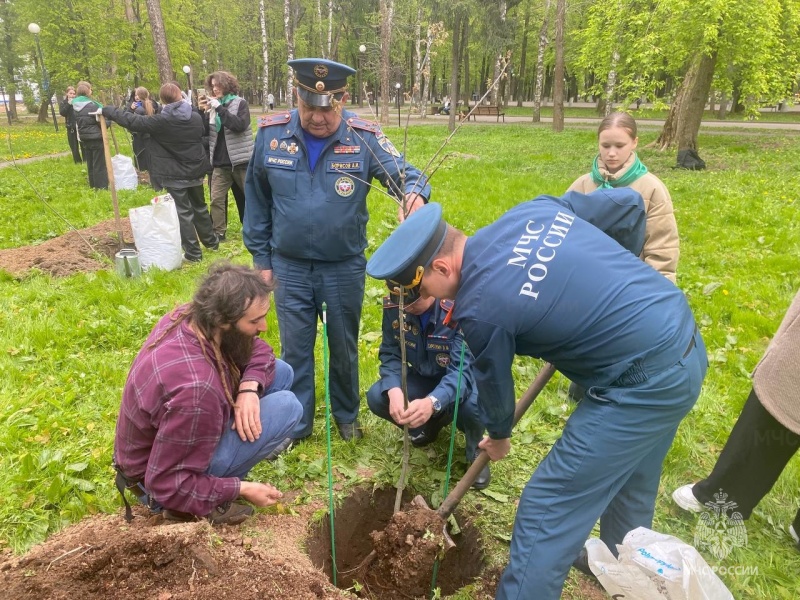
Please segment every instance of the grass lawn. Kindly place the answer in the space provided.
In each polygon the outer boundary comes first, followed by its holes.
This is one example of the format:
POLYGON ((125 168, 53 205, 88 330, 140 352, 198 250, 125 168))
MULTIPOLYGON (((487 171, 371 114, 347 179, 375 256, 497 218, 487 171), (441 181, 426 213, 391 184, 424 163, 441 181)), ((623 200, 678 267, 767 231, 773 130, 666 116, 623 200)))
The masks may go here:
MULTIPOLYGON (((155 322, 175 304, 187 301, 210 260, 219 256, 248 264, 249 258, 234 224, 229 243, 202 263, 173 272, 151 272, 136 280, 120 280, 112 270, 57 279, 33 272, 21 281, 0 273, 0 422, 0 544, 19 552, 88 513, 118 511, 119 505, 110 459, 120 395, 131 361, 155 322)), ((800 228, 797 174, 800 170, 800 133, 748 132, 700 136, 700 152, 709 167, 704 173, 673 170, 675 152, 659 153, 643 147, 658 135, 650 130, 640 136, 641 159, 671 190, 682 240, 679 278, 705 338, 711 365, 699 402, 683 423, 665 464, 654 527, 692 543, 697 520, 680 512, 669 498, 674 487, 704 477, 712 467, 749 392, 749 376, 800 284, 800 228)), ((560 194, 589 167, 596 148, 595 132, 576 128, 555 135, 547 126, 517 125, 502 127, 475 125, 462 129, 447 148, 447 158, 432 179, 434 200, 443 204, 448 221, 469 233, 487 224, 514 205, 543 193, 560 194)), ((65 232, 65 219, 80 228, 113 217, 109 193, 88 190, 85 168, 64 157, 2 170, 0 186, 4 218, 0 224, 0 248, 33 244, 65 232)), ((490 564, 505 563, 516 500, 535 466, 558 436, 573 407, 566 399, 567 382, 557 375, 515 432, 511 456, 493 466, 493 484, 482 493, 470 493, 462 504, 484 534, 490 564)), ((795 598, 800 592, 796 571, 799 557, 786 530, 797 508, 800 461, 796 456, 747 525, 748 543, 719 562, 705 551, 706 560, 729 571, 721 576, 736 598, 795 598)), ((359 445, 344 444, 334 435, 334 461, 342 497, 355 484, 392 484, 400 473, 400 431, 373 417, 362 402, 366 439, 359 445)), ((313 436, 273 464, 259 466, 253 474, 285 490, 302 489, 297 501, 326 500, 324 420, 320 409, 313 436)), ((382 285, 368 278, 360 345, 361 389, 365 391, 377 377, 382 285)), ((411 486, 435 503, 439 500, 446 462, 446 435, 429 448, 412 452, 411 486)), ((443 124, 409 128, 408 156, 418 167, 426 164, 448 133, 443 124)), ((11 140, 14 153, 44 154, 67 149, 64 131, 56 135, 37 125, 11 140)), ((369 251, 373 251, 395 227, 395 207, 382 194, 370 195, 369 251)), ((519 392, 525 390, 540 362, 523 358, 514 366, 519 392)), ((119 194, 122 211, 146 203, 153 191, 142 189, 119 194)), ((463 473, 463 436, 457 441, 455 477, 463 473)), ((266 338, 278 349, 277 326, 273 310, 266 338)), ((570 597, 581 598, 575 574, 566 584, 570 597)), ((399 148, 404 135, 395 127, 386 131, 399 148)), ((323 399, 322 370, 318 363, 318 399, 323 399)))

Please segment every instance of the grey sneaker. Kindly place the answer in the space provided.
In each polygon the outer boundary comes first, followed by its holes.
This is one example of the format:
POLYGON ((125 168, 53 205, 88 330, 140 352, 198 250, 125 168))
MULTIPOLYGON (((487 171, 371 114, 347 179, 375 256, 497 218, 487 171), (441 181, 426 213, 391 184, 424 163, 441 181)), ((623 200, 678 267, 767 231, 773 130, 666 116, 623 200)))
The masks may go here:
POLYGON ((693 484, 688 484, 678 488, 673 492, 672 497, 676 504, 681 508, 687 511, 698 513, 702 512, 704 509, 703 505, 699 502, 692 492, 693 484))
POLYGON ((207 518, 214 525, 233 525, 240 524, 253 514, 254 510, 252 506, 231 502, 227 502, 215 508, 207 518))

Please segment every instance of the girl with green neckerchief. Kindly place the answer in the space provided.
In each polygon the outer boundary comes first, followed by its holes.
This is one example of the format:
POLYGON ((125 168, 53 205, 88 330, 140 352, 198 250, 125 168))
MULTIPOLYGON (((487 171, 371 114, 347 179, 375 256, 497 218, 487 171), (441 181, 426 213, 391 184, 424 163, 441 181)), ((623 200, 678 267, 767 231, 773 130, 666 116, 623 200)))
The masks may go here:
MULTIPOLYGON (((569 191, 588 193, 600 188, 630 187, 642 195, 647 215, 644 246, 640 258, 671 281, 676 283, 676 271, 679 255, 679 237, 670 194, 662 181, 648 170, 635 153, 638 143, 636 121, 626 112, 615 112, 604 118, 598 129, 598 154, 594 159, 591 172, 580 177, 570 186, 569 191)), ((581 401, 585 390, 573 382, 569 388, 568 394, 573 400, 581 401)))
POLYGON ((594 160, 591 172, 577 179, 568 189, 586 193, 602 188, 630 187, 642 194, 647 215, 645 238, 641 259, 675 283, 679 251, 679 238, 670 195, 666 187, 640 160, 635 152, 638 142, 636 121, 628 114, 623 112, 614 112, 603 119, 598 130, 599 152, 594 160))

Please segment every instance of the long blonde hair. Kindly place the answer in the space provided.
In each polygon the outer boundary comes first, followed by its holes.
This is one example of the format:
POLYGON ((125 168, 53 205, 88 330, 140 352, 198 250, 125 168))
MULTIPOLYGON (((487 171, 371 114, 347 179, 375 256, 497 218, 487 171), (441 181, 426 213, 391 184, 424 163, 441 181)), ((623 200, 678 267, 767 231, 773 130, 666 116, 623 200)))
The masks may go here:
POLYGON ((144 87, 136 87, 135 90, 135 94, 141 102, 147 116, 151 116, 155 113, 153 103, 150 99, 150 95, 148 90, 144 87))

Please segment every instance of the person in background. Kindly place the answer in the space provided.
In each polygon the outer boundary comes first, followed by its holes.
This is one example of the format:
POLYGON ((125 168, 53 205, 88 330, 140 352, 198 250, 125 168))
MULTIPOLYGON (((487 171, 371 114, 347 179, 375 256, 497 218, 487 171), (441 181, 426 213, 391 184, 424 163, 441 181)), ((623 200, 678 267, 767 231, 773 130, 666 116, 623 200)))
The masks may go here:
MULTIPOLYGON (((788 463, 800 447, 800 339, 800 291, 797 292, 772 341, 754 371, 752 388, 741 413, 710 475, 697 483, 684 485, 673 492, 672 498, 684 510, 699 512, 715 505, 715 497, 722 493, 731 513, 736 510, 746 521, 764 496, 769 492, 788 463)), ((788 529, 800 551, 800 508, 788 529)))
POLYGON ((107 189, 109 184, 101 126, 95 114, 98 110, 102 109, 102 104, 91 98, 93 88, 89 82, 80 81, 76 89, 76 97, 71 101, 75 117, 77 134, 80 144, 83 159, 87 166, 89 187, 96 189, 107 189))
POLYGON ((207 249, 218 250, 219 242, 214 231, 205 201, 203 179, 210 169, 208 155, 203 145, 204 126, 202 116, 183 100, 180 88, 175 83, 166 83, 160 87, 160 98, 163 106, 160 113, 152 116, 138 115, 109 106, 103 107, 103 115, 132 131, 150 134, 148 143, 151 156, 151 168, 154 179, 168 191, 174 200, 178 215, 184 259, 189 262, 198 262, 202 260, 201 242, 207 249))
POLYGON ((78 164, 82 163, 82 158, 80 152, 78 139, 77 135, 76 120, 72 103, 76 95, 76 89, 72 86, 68 86, 65 92, 65 97, 59 102, 59 114, 64 117, 67 134, 68 143, 75 163, 78 164))
MULTIPOLYGON (((640 258, 675 284, 679 253, 679 237, 670 194, 661 180, 649 171, 639 159, 635 151, 638 145, 637 124, 633 117, 624 112, 614 112, 604 118, 598 129, 598 154, 595 158, 591 172, 577 179, 567 190, 588 193, 600 188, 630 187, 642 195, 647 215, 644 246, 640 258)), ((585 391, 571 381, 568 394, 571 399, 579 402, 584 396, 585 391)))
MULTIPOLYGON (((205 81, 206 90, 210 91, 211 95, 199 97, 199 108, 204 111, 208 119, 209 145, 210 158, 213 169, 210 192, 211 200, 211 216, 215 232, 221 241, 226 241, 228 222, 228 192, 234 182, 240 189, 244 189, 248 163, 253 151, 253 137, 249 107, 245 99, 239 96, 239 83, 235 76, 225 71, 219 71, 209 74, 205 81)), ((240 220, 244 220, 244 201, 239 202, 239 197, 234 195, 240 220)))
POLYGON ((270 111, 274 110, 274 101, 275 103, 274 95, 270 92, 267 97, 267 101, 268 105, 270 111))
MULTIPOLYGON (((411 444, 418 448, 434 443, 442 428, 452 423, 457 398, 458 400, 457 428, 465 434, 466 462, 473 463, 477 453, 477 446, 483 436, 483 426, 480 421, 477 402, 477 390, 471 368, 473 358, 468 348, 464 348, 462 364, 463 338, 461 332, 444 324, 453 302, 408 295, 404 304, 404 332, 400 332, 398 294, 391 292, 383 301, 382 339, 379 352, 380 366, 380 378, 367 392, 368 406, 374 414, 401 427, 408 425, 411 444), (403 406, 401 343, 406 346, 408 409, 403 406)), ((488 463, 471 486, 475 489, 484 489, 490 484, 490 470, 488 463)))
POLYGON ((325 59, 310 58, 288 61, 295 74, 296 109, 261 118, 254 153, 247 172, 243 238, 255 265, 268 282, 275 276, 280 283, 275 295, 283 357, 296 371, 293 389, 304 408, 303 419, 292 436, 300 440, 312 434, 315 406, 314 346, 323 302, 327 303, 330 347, 330 396, 333 414, 340 436, 347 441, 363 437, 358 417, 360 402, 358 350, 358 335, 364 295, 368 215, 367 197, 372 179, 378 179, 408 214, 423 204, 431 192, 426 178, 403 157, 377 125, 345 110, 348 77, 356 71, 345 65, 325 59))
POLYGON ((126 519, 133 518, 123 491, 129 489, 154 512, 162 512, 166 520, 182 521, 205 517, 215 524, 237 524, 253 513, 253 507, 235 501, 240 498, 261 507, 275 503, 282 495, 272 484, 244 481, 251 469, 262 460, 273 460, 292 443, 289 434, 303 412, 291 390, 292 369, 275 358, 272 348, 259 336, 265 331, 272 289, 256 272, 245 266, 221 263, 213 266, 198 287, 191 302, 180 306, 160 319, 135 358, 124 387, 115 436, 113 459, 117 474, 116 484, 127 506, 126 519))
MULTIPOLYGON (((161 108, 157 102, 151 99, 149 91, 144 87, 137 87, 134 91, 134 95, 133 100, 127 108, 128 111, 138 115, 147 116, 152 116, 159 113, 161 108)), ((132 132, 133 145, 133 149, 139 171, 150 171, 150 154, 147 145, 150 136, 146 133, 140 133, 132 132)), ((162 187, 157 182, 153 182, 151 174, 151 184, 154 189, 159 189, 162 187)))

